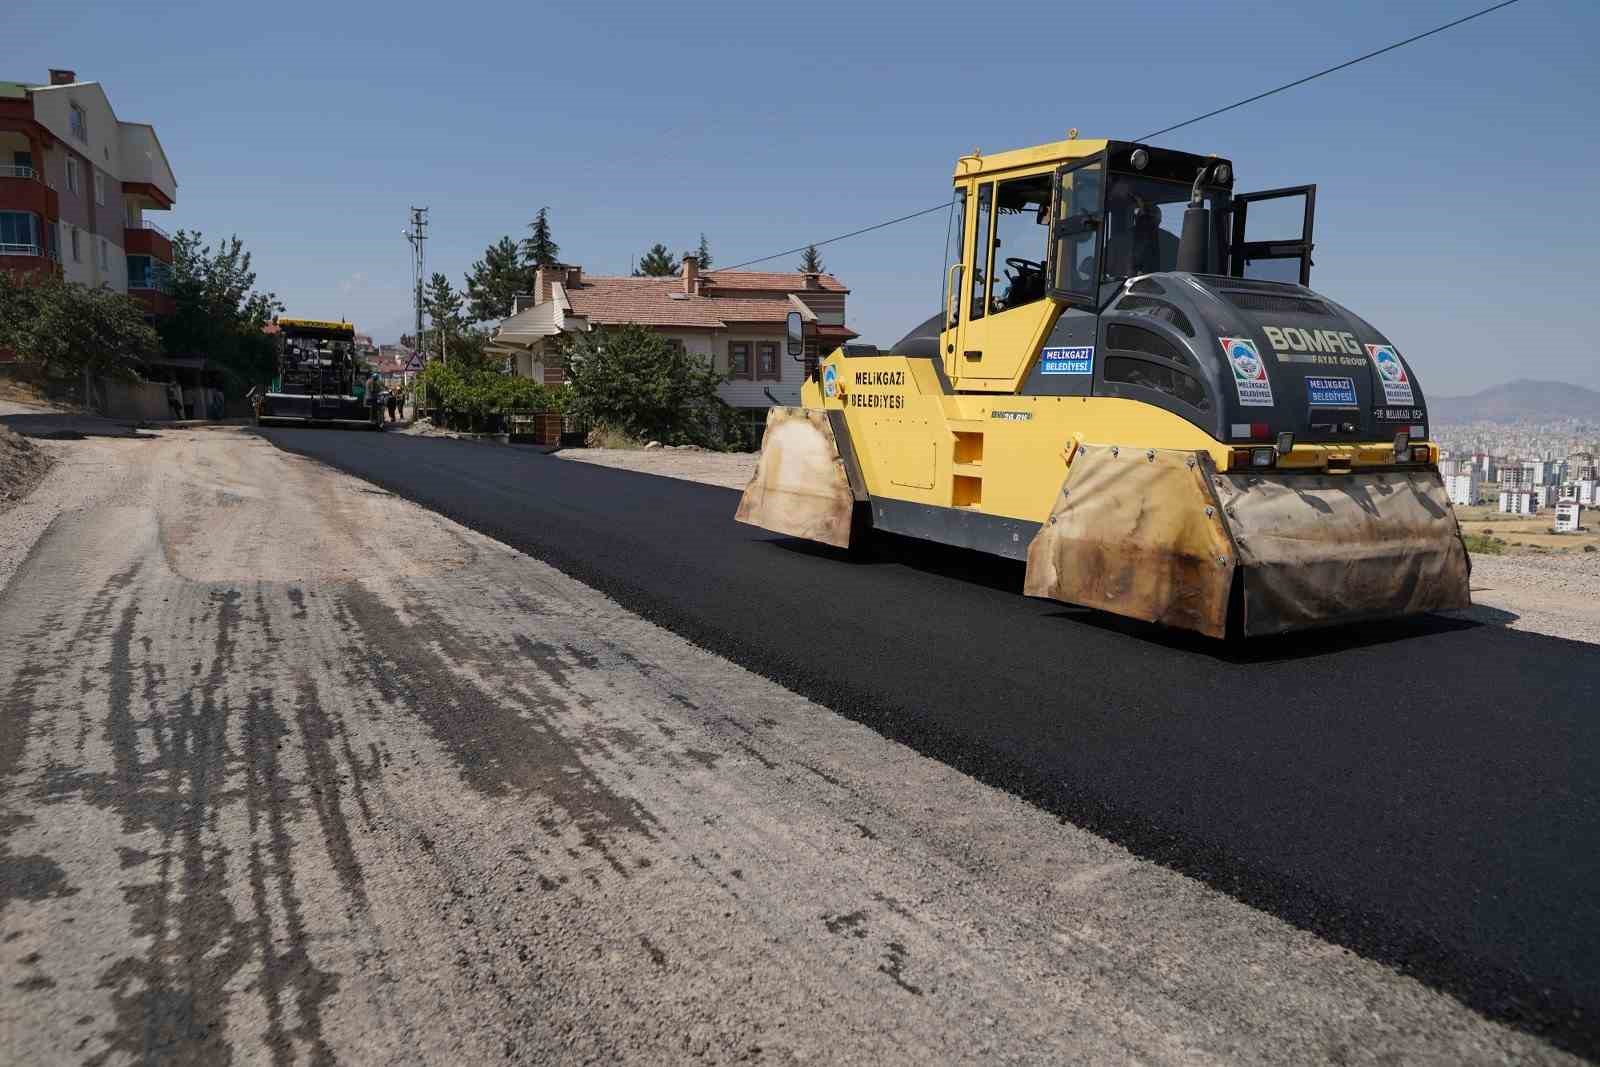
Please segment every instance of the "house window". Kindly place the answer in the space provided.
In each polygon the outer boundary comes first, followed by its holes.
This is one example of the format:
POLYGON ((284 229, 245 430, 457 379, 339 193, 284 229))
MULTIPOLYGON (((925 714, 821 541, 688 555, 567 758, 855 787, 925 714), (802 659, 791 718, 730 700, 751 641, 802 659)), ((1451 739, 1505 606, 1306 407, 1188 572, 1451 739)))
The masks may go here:
POLYGON ((69 155, 66 160, 66 178, 69 191, 76 195, 81 195, 81 174, 77 159, 69 155))
POLYGON ((76 104, 70 104, 70 129, 74 137, 81 141, 87 141, 87 125, 86 114, 83 108, 76 104))
POLYGON ((666 342, 669 349, 676 354, 681 355, 685 352, 685 344, 683 340, 679 338, 669 338, 666 342))
POLYGON ((93 185, 95 202, 99 205, 105 205, 105 196, 104 175, 101 171, 95 170, 93 174, 93 185))
POLYGON ((779 360, 779 344, 774 341, 762 341, 757 344, 756 377, 763 380, 781 380, 781 364, 779 360))
POLYGON ((126 257, 128 280, 128 289, 144 289, 151 288, 151 257, 146 255, 130 255, 126 257))
POLYGON ((73 262, 81 262, 80 232, 75 226, 70 229, 70 243, 73 262))
POLYGON ((751 346, 749 341, 729 341, 729 378, 752 379, 751 346))
POLYGON ((0 211, 0 254, 38 254, 39 250, 38 246, 35 216, 29 212, 0 211))
POLYGON ((100 269, 104 271, 109 269, 108 262, 108 244, 106 239, 102 238, 99 243, 99 252, 100 250, 99 263, 100 269))

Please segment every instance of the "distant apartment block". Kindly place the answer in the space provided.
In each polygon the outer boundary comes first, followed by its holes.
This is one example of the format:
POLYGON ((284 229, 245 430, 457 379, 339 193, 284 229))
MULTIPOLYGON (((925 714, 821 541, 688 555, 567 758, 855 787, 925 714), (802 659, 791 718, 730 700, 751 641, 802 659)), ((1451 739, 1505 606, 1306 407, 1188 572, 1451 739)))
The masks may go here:
POLYGON ((1469 462, 1462 465, 1466 472, 1446 476, 1444 480, 1448 497, 1456 506, 1471 506, 1477 504, 1482 484, 1475 465, 1469 462))
POLYGON ((1525 491, 1532 490, 1536 484, 1533 475, 1533 465, 1513 462, 1500 465, 1499 470, 1499 484, 1503 490, 1516 491, 1525 491))
POLYGON ((1556 505, 1554 528, 1556 532, 1578 532, 1581 528, 1582 503, 1572 500, 1563 500, 1556 505))
POLYGON ((118 120, 100 83, 79 81, 72 70, 50 70, 48 85, 0 81, 0 271, 59 270, 67 280, 128 293, 141 301, 153 316, 173 311, 168 282, 173 255, 170 236, 145 215, 174 207, 178 184, 152 125, 118 120))
POLYGON ((1507 514, 1528 515, 1536 514, 1538 510, 1538 499, 1533 491, 1525 490, 1502 490, 1499 496, 1499 512, 1507 514))
POLYGON ((1565 484, 1561 488, 1560 494, 1563 499, 1570 499, 1586 506, 1600 506, 1600 483, 1592 479, 1583 479, 1565 484))

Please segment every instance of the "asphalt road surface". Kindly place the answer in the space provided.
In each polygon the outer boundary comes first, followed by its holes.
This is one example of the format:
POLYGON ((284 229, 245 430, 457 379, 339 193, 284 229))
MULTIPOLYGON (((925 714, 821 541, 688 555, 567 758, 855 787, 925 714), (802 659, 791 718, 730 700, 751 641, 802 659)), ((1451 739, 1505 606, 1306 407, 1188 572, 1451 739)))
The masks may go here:
POLYGON ((1448 992, 1476 1009, 1591 1055, 1600 1049, 1600 647, 1452 620, 1428 618, 1253 643, 1240 650, 1016 594, 1020 571, 982 558, 888 540, 862 562, 734 523, 732 490, 554 461, 531 452, 476 442, 279 429, 265 435, 280 447, 336 465, 552 564, 657 623, 890 737, 1209 885, 1448 992))

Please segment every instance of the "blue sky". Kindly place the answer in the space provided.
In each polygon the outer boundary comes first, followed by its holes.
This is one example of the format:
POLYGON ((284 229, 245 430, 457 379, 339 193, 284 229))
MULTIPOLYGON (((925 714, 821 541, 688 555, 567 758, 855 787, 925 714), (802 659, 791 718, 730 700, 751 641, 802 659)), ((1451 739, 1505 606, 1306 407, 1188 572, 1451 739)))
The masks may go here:
MULTIPOLYGON (((120 118, 153 122, 180 179, 179 205, 162 224, 243 237, 264 286, 278 291, 291 314, 347 318, 387 341, 409 322, 409 250, 401 235, 410 203, 431 206, 429 264, 459 283, 472 258, 548 204, 563 258, 593 273, 620 273, 655 240, 686 250, 704 231, 723 266, 944 201, 955 156, 976 146, 992 151, 1081 134, 1132 138, 1464 14, 1488 0, 967 5, 721 2, 442 4, 408 10, 379 3, 106 5, 25 0, 6 14, 3 78, 41 80, 52 65, 104 83, 120 118)), ((1517 377, 1553 378, 1598 388, 1591 256, 1600 245, 1600 73, 1593 61, 1600 9, 1592 0, 1528 0, 1351 70, 1162 138, 1160 144, 1233 158, 1240 189, 1318 183, 1318 256, 1312 284, 1390 334, 1435 394, 1462 393, 1517 377)), ((865 338, 885 345, 937 308, 945 221, 938 214, 823 249, 825 264, 851 288, 850 322, 865 338)))

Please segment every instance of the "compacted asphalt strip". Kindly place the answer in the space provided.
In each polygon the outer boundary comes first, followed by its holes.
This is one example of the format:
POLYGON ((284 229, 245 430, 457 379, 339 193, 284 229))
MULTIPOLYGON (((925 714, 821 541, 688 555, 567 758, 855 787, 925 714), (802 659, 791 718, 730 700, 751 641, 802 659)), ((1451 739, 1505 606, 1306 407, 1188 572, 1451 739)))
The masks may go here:
POLYGON ((1471 1006, 1592 1056, 1600 1052, 1600 687, 1600 647, 1430 616, 1229 646, 1020 595, 1021 568, 984 557, 885 538, 860 560, 735 523, 735 491, 555 460, 530 451, 477 442, 286 428, 263 432, 275 444, 374 482, 554 565, 656 622, 880 732, 1230 894, 1449 992, 1471 1006))

